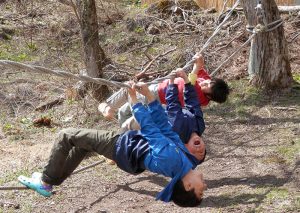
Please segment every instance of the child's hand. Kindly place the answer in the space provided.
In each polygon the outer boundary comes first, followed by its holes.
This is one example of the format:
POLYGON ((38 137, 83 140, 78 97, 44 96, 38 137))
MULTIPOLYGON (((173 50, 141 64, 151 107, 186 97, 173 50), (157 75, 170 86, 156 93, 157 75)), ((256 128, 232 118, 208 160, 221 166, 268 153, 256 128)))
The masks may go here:
POLYGON ((199 70, 203 68, 204 66, 204 60, 203 56, 199 53, 198 53, 193 57, 195 60, 192 73, 197 74, 199 70))
POLYGON ((129 82, 129 84, 131 87, 132 88, 128 88, 128 93, 130 97, 130 100, 131 104, 135 104, 139 101, 137 101, 136 91, 134 87, 134 83, 133 82, 129 82))
POLYGON ((168 83, 173 84, 174 84, 174 81, 177 76, 176 70, 173 70, 170 74, 170 80, 169 78, 170 82, 168 83))
POLYGON ((176 68, 176 76, 179 77, 183 78, 183 79, 185 83, 189 83, 189 81, 188 77, 185 72, 182 68, 178 68, 177 70, 176 68))
POLYGON ((134 87, 137 92, 143 95, 147 98, 149 103, 155 100, 155 98, 151 91, 149 90, 148 85, 142 82, 140 82, 136 84, 135 83, 134 87))

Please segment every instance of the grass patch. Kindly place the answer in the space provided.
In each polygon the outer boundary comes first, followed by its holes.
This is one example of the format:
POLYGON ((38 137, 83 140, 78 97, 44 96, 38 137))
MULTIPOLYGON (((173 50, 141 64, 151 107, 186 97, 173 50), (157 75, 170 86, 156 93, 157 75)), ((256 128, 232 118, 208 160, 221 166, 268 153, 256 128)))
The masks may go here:
POLYGON ((295 208, 299 210, 300 208, 300 192, 296 197, 294 202, 295 206, 295 208))
POLYGON ((299 73, 295 73, 294 75, 293 73, 293 78, 296 82, 300 83, 300 74, 299 73))
POLYGON ((28 168, 25 168, 14 172, 8 173, 4 176, 5 177, 0 178, 0 185, 4 185, 4 184, 12 181, 16 181, 18 176, 22 175, 27 176, 31 176, 31 171, 30 173, 28 168))
POLYGON ((281 156, 285 159, 286 159, 286 161, 290 163, 293 162, 297 154, 300 153, 300 139, 299 139, 292 141, 292 143, 286 146, 282 146, 278 147, 277 152, 281 156))
POLYGON ((23 48, 22 49, 14 47, 12 44, 8 43, 4 43, 0 45, 0 60, 10 60, 19 62, 26 61, 30 61, 34 58, 33 57, 31 54, 33 51, 31 47, 23 48))
POLYGON ((269 202, 280 199, 284 199, 288 197, 289 193, 287 189, 283 188, 273 188, 275 189, 271 189, 271 191, 266 194, 267 201, 269 202))

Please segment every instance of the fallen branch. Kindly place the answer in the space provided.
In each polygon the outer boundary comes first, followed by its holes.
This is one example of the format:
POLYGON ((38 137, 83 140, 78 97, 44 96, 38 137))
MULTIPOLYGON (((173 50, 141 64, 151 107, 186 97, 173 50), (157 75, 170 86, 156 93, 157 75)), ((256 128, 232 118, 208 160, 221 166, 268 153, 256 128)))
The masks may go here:
POLYGON ((20 207, 20 205, 19 204, 11 203, 13 202, 3 201, 1 199, 0 203, 0 207, 4 207, 9 208, 13 207, 15 209, 19 209, 20 207))
POLYGON ((155 61, 160 57, 162 57, 170 53, 171 52, 176 50, 176 48, 172 48, 174 49, 169 50, 166 52, 157 56, 151 60, 148 64, 141 72, 136 75, 136 78, 139 79, 143 77, 145 73, 150 67, 154 62, 155 61))
POLYGON ((42 104, 44 105, 39 106, 36 108, 34 109, 37 111, 42 111, 50 109, 55 106, 58 105, 62 104, 64 102, 65 98, 61 97, 59 97, 59 98, 48 103, 42 104))
MULTIPOLYGON (((106 160, 101 160, 99 161, 98 161, 92 164, 76 170, 70 175, 72 175, 76 174, 80 172, 96 166, 104 162, 106 160)), ((2 186, 1 185, 0 190, 23 190, 30 189, 24 186, 2 186)))
MULTIPOLYGON (((295 12, 300 11, 300 6, 298 5, 296 6, 278 6, 278 9, 280 13, 284 13, 295 12)), ((239 11, 243 11, 243 8, 237 8, 234 10, 239 11)))
POLYGON ((225 45, 217 49, 216 52, 220 51, 222 49, 227 47, 235 40, 240 37, 245 33, 243 31, 242 33, 238 35, 232 39, 225 45))
POLYGON ((279 12, 283 13, 294 12, 300 11, 300 6, 298 5, 296 6, 278 6, 279 12))
POLYGON ((294 37, 290 38, 292 39, 287 42, 290 43, 294 41, 300 34, 300 30, 298 31, 297 31, 291 34, 296 34, 294 35, 292 36, 294 37))
POLYGON ((299 109, 296 107, 272 107, 275 109, 281 110, 292 111, 296 111, 299 109))

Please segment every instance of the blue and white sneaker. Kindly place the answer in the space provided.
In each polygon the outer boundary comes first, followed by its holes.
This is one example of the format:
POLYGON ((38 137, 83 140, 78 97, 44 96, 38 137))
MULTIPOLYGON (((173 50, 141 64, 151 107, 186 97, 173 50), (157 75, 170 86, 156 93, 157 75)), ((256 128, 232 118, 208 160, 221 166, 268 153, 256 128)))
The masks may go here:
POLYGON ((41 195, 46 197, 50 197, 52 194, 52 187, 51 185, 47 186, 43 185, 41 181, 41 178, 42 174, 37 172, 35 172, 31 175, 33 176, 30 178, 22 175, 18 177, 19 182, 29 188, 37 192, 41 195))

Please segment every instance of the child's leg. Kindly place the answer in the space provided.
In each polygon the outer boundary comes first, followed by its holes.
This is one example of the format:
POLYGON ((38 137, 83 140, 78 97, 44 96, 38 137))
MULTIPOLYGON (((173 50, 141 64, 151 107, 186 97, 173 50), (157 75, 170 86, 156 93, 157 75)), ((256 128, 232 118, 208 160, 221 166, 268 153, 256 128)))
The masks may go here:
MULTIPOLYGON (((118 119, 120 126, 125 130, 123 131, 130 130, 136 130, 140 129, 140 127, 139 125, 132 115, 131 110, 130 104, 129 103, 125 103, 118 111, 118 119)), ((149 90, 155 95, 156 99, 160 101, 159 99, 158 92, 158 84, 153 84, 149 86, 149 90)), ((145 104, 149 104, 148 103, 146 99, 143 95, 138 94, 138 100, 143 103, 145 104)))
POLYGON ((150 86, 149 84, 149 89, 154 95, 157 101, 158 99, 159 103, 160 101, 158 93, 158 84, 151 84, 150 86))
POLYGON ((130 104, 128 102, 126 103, 121 107, 119 108, 118 113, 118 121, 121 127, 122 125, 126 120, 132 116, 130 104))
POLYGON ((115 116, 115 112, 124 104, 127 102, 128 98, 127 90, 124 88, 122 88, 119 90, 107 99, 106 102, 100 103, 98 107, 98 110, 102 113, 104 117, 108 118, 112 118, 115 116))
POLYGON ((47 164, 44 168, 42 179, 43 182, 53 185, 58 185, 62 183, 76 168, 84 158, 88 152, 95 152, 108 158, 112 159, 115 144, 117 136, 117 132, 113 131, 106 131, 86 129, 76 129, 70 128, 61 131, 57 141, 52 149, 51 154, 49 160, 47 164))

